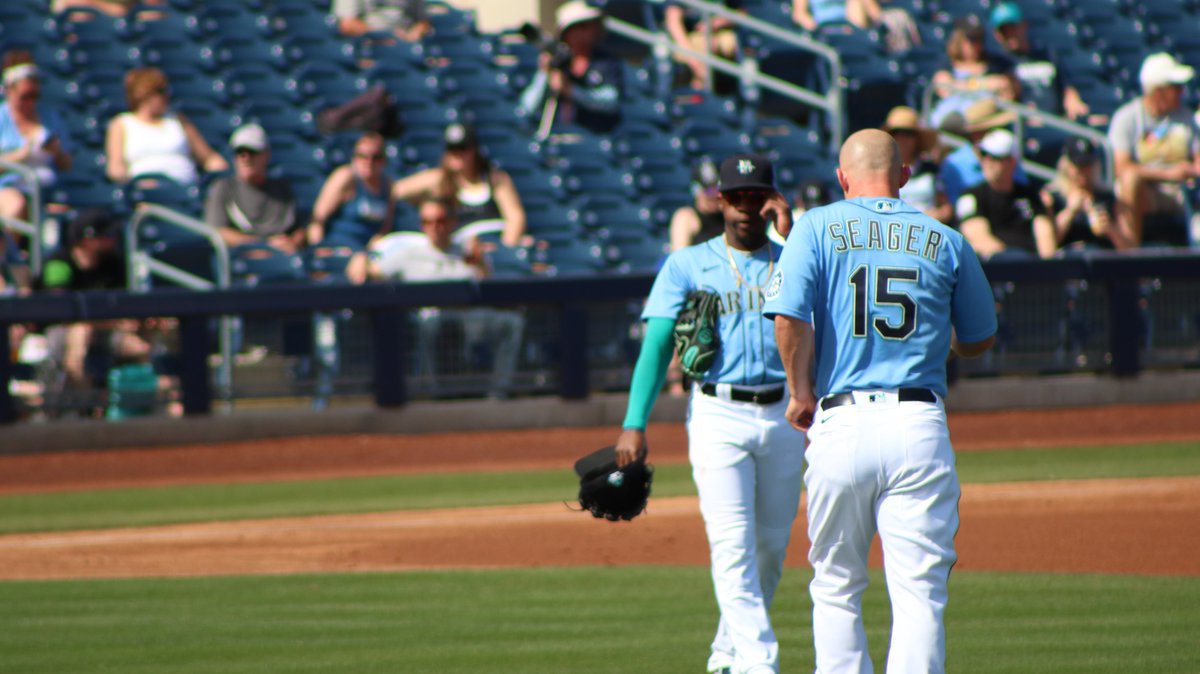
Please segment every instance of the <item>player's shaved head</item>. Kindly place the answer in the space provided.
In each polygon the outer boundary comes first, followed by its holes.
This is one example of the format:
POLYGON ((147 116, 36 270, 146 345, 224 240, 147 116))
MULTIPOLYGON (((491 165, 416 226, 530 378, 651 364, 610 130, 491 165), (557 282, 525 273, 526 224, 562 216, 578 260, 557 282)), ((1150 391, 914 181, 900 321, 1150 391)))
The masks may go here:
POLYGON ((899 146, 889 133, 876 129, 865 129, 852 134, 844 143, 840 151, 838 176, 847 197, 864 196, 895 196, 907 177, 905 173, 899 146))

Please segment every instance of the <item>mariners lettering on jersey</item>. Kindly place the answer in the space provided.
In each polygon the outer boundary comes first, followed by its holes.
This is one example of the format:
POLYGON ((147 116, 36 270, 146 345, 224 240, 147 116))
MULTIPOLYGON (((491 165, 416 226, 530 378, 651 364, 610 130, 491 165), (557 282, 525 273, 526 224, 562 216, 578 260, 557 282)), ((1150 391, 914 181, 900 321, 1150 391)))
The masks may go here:
POLYGON ((841 222, 832 222, 827 225, 828 235, 836 242, 834 253, 844 253, 851 251, 883 251, 920 256, 936 263, 944 239, 943 234, 935 228, 914 222, 882 221, 875 219, 864 221, 856 218, 841 222))
POLYGON ((764 304, 764 287, 756 285, 747 287, 748 292, 743 293, 740 289, 721 291, 708 288, 720 296, 720 315, 724 316, 736 313, 751 312, 761 312, 764 304))

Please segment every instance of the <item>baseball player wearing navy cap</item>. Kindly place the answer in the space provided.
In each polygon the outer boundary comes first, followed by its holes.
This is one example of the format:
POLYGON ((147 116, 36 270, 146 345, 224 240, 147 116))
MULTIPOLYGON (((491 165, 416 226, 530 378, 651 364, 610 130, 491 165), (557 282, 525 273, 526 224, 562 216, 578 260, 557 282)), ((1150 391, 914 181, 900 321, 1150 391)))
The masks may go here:
POLYGON ((820 674, 871 674, 861 610, 871 540, 880 533, 893 618, 887 672, 945 672, 944 614, 949 573, 954 563, 960 489, 942 401, 947 392, 946 361, 951 352, 968 357, 980 355, 993 344, 996 322, 992 293, 977 257, 962 235, 900 200, 897 193, 909 176, 895 141, 882 130, 861 130, 842 146, 837 177, 847 199, 809 212, 797 223, 767 290, 764 314, 773 318, 791 399, 786 416, 796 429, 808 432, 805 476, 810 553, 816 671, 820 674))
POLYGON ((792 224, 788 201, 775 189, 773 168, 768 160, 756 155, 736 155, 723 161, 719 170, 720 203, 725 222, 723 235, 671 253, 657 276, 645 307, 646 334, 632 379, 627 414, 617 444, 619 462, 626 463, 647 454, 644 429, 671 360, 673 327, 689 292, 704 289, 720 295, 719 330, 720 348, 704 379, 693 383, 688 412, 689 457, 710 545, 713 581, 720 617, 708 662, 708 672, 760 674, 778 672, 778 643, 767 612, 779 581, 800 494, 804 439, 785 419, 787 404, 784 369, 775 345, 773 324, 762 315, 763 294, 782 248, 767 238, 768 215, 785 234, 792 224))

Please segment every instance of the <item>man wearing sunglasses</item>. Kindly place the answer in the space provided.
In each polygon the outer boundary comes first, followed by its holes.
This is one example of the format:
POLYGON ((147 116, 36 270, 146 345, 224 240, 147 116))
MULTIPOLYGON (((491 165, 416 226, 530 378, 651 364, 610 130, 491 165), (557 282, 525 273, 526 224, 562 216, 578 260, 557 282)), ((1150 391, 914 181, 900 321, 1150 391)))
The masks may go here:
POLYGON ((265 243, 285 253, 294 254, 303 247, 305 231, 297 225, 295 214, 295 199, 288 181, 268 177, 267 170, 270 160, 269 146, 265 130, 259 124, 247 124, 235 130, 229 141, 234 153, 234 176, 217 179, 210 188, 206 199, 204 217, 207 224, 217 230, 229 247, 253 243, 265 243))
POLYGON ((707 664, 708 672, 762 674, 778 672, 778 644, 768 613, 776 589, 799 500, 804 437, 783 418, 787 405, 783 367, 775 345, 773 324, 762 315, 764 293, 782 248, 766 234, 772 218, 784 237, 791 229, 791 210, 785 198, 775 189, 773 166, 763 157, 747 154, 728 157, 719 167, 718 198, 725 225, 721 235, 672 253, 656 278, 643 313, 647 331, 632 379, 627 414, 615 448, 620 466, 647 457, 646 423, 666 376, 676 319, 690 291, 707 290, 720 297, 717 325, 721 345, 703 378, 693 382, 688 417, 689 454, 710 546, 713 579, 720 619, 707 664))
POLYGON ((1010 257, 1052 257, 1058 248, 1053 222, 1047 214, 1039 193, 1030 185, 1015 181, 1017 143, 1012 133, 1002 128, 989 132, 977 145, 985 181, 967 190, 955 203, 960 230, 979 256, 986 260, 1000 255, 1010 257))

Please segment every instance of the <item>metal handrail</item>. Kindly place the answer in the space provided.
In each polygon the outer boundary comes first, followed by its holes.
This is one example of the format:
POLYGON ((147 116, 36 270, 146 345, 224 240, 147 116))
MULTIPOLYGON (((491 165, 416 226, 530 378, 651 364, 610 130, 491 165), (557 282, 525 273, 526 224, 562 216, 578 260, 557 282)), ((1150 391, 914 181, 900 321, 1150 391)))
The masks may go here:
MULTIPOLYGON (((1087 138, 1104 154, 1102 179, 1103 184, 1111 185, 1115 177, 1113 151, 1106 135, 1088 126, 1074 122, 1064 117, 1011 101, 995 99, 998 109, 1015 112, 1017 116, 1014 133, 1019 143, 1023 142, 1025 122, 1033 120, 1049 127, 1061 130, 1076 136, 1087 138)), ((931 82, 925 88, 922 95, 922 118, 928 120, 934 106, 935 91, 939 88, 949 89, 957 93, 978 93, 978 90, 971 89, 951 83, 937 84, 931 82)), ((1030 174, 1046 180, 1052 180, 1057 174, 1057 167, 1052 167, 1022 158, 1022 164, 1030 174)), ((942 131, 939 135, 951 145, 960 145, 967 141, 959 136, 942 131)))
MULTIPOLYGON (((126 224, 125 237, 128 290, 144 292, 149 289, 146 282, 152 274, 172 281, 186 288, 197 290, 225 289, 231 287, 230 257, 228 247, 217 231, 195 218, 158 204, 142 203, 137 206, 134 214, 126 224), (139 249, 138 235, 141 225, 150 217, 185 230, 202 237, 214 248, 216 283, 155 259, 148 253, 139 249)), ((221 360, 216 379, 218 396, 228 408, 232 403, 233 326, 230 316, 220 316, 219 347, 221 360)))
POLYGON ((759 73, 755 59, 744 59, 741 65, 711 55, 708 51, 709 40, 705 40, 705 52, 699 52, 675 43, 663 32, 655 33, 611 17, 605 17, 605 26, 613 32, 656 48, 699 60, 711 68, 766 88, 826 112, 830 118, 830 144, 835 153, 840 147, 844 136, 842 70, 840 55, 831 47, 802 34, 786 30, 756 18, 730 10, 722 5, 700 0, 676 0, 676 3, 699 11, 706 29, 712 15, 722 17, 739 26, 753 30, 775 39, 814 53, 829 61, 832 85, 825 94, 817 93, 773 76, 759 73))
POLYGON ((26 165, 5 160, 0 160, 0 169, 19 174, 28 188, 28 207, 29 217, 28 221, 4 217, 0 217, 0 226, 17 231, 29 237, 31 242, 30 251, 30 268, 34 278, 40 277, 42 268, 44 245, 41 229, 42 225, 42 203, 41 188, 36 173, 26 165))

